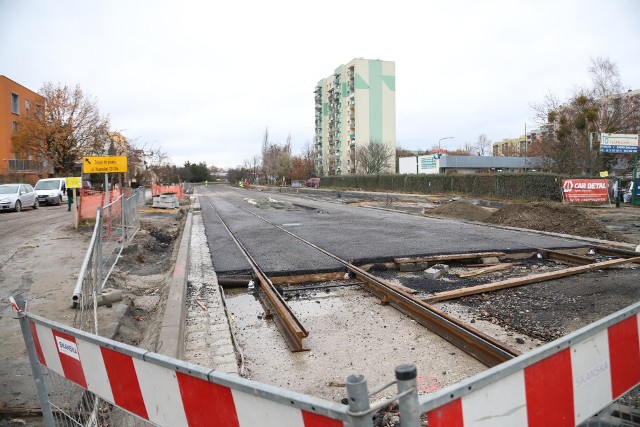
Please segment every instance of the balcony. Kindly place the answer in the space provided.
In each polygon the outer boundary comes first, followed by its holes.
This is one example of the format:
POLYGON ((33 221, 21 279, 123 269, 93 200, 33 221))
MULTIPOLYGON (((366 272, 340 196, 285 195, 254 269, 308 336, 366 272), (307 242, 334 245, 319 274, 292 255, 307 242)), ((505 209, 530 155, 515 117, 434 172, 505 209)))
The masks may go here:
POLYGON ((8 164, 8 173, 40 173, 45 167, 44 162, 35 160, 28 160, 7 160, 8 164))

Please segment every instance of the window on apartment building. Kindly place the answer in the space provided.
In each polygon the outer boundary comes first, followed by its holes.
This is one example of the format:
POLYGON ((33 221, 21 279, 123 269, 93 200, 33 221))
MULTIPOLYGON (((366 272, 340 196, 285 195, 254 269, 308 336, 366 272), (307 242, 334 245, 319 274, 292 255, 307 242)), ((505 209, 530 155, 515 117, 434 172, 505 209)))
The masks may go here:
POLYGON ((17 121, 12 121, 12 129, 13 133, 16 133, 18 129, 18 125, 17 121))
POLYGON ((19 96, 16 94, 12 93, 11 96, 11 109, 12 113, 17 114, 19 114, 19 96))
POLYGON ((25 111, 27 114, 30 108, 30 101, 25 99, 24 104, 25 102, 25 111))

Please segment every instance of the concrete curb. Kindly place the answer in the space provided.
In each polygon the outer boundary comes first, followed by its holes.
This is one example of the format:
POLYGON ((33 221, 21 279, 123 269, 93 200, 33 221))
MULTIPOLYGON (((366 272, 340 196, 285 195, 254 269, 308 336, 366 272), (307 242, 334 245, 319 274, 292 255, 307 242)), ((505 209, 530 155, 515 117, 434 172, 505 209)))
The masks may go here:
POLYGON ((193 211, 191 208, 188 213, 181 239, 173 273, 168 281, 169 291, 159 335, 157 352, 170 357, 181 359, 184 353, 184 335, 185 319, 186 315, 185 304, 189 267, 189 253, 193 215, 193 211))

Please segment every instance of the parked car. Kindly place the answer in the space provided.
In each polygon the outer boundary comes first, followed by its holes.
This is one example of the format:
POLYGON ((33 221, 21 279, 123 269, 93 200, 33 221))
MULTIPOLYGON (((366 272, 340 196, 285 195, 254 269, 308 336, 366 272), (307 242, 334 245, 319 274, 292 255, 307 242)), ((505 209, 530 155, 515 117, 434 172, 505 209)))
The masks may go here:
POLYGON ((93 188, 93 186, 91 182, 87 180, 83 180, 82 183, 82 188, 85 190, 92 190, 93 188))
POLYGON ((39 206, 39 201, 37 197, 37 194, 34 189, 30 184, 18 183, 13 183, 11 184, 4 184, 0 185, 0 210, 14 210, 17 212, 21 211, 23 207, 31 207, 36 210, 39 206))
POLYGON ((305 181, 305 186, 309 187, 318 188, 319 188, 320 184, 320 178, 310 178, 305 181))
POLYGON ((48 178, 46 179, 41 179, 36 183, 35 188, 37 195, 40 204, 54 204, 59 205, 67 201, 66 186, 66 178, 48 178))

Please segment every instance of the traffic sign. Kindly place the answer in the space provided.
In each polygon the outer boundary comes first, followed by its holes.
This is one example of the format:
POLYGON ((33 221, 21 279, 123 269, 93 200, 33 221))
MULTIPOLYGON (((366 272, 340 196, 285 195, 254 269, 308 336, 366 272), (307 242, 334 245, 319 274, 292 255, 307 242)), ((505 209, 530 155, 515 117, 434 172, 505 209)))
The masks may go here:
POLYGON ((81 188, 81 177, 67 177, 65 178, 66 182, 65 181, 66 188, 81 188))
POLYGON ((89 156, 87 157, 83 157, 82 166, 83 164, 83 173, 111 173, 128 172, 127 156, 89 156))
POLYGON ((603 133, 601 136, 600 151, 606 153, 629 153, 631 154, 638 153, 638 134, 611 134, 603 133))

